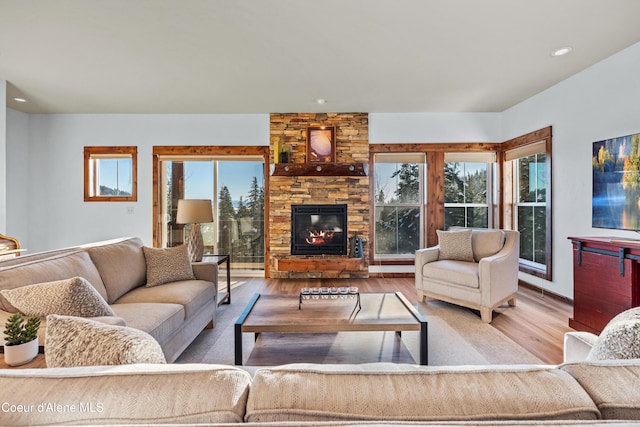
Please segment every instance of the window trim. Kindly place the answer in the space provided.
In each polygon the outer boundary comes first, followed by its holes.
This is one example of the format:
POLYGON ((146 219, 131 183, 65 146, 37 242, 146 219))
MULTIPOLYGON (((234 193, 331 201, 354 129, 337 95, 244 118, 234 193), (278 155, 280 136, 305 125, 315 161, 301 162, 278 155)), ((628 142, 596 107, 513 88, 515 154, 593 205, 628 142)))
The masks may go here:
POLYGON ((500 215, 502 217, 500 222, 504 228, 515 229, 516 201, 516 191, 514 187, 514 173, 511 162, 516 159, 524 156, 519 155, 514 158, 515 154, 525 154, 524 157, 532 153, 529 151, 542 152, 537 150, 544 147, 546 158, 545 170, 547 182, 546 203, 546 230, 545 269, 537 268, 529 263, 520 261, 519 271, 550 281, 552 280, 552 222, 552 134, 552 127, 549 126, 504 142, 501 152, 502 161, 500 163, 502 171, 502 195, 500 215))
MULTIPOLYGON (((425 247, 426 236, 426 231, 424 217, 426 213, 425 209, 426 201, 426 188, 427 184, 426 179, 428 173, 427 168, 427 161, 425 153, 421 152, 401 152, 396 153, 375 153, 373 156, 374 163, 378 155, 382 160, 376 163, 409 163, 423 165, 419 171, 420 181, 420 200, 414 203, 397 203, 377 204, 375 194, 375 182, 373 183, 374 187, 374 191, 371 195, 373 207, 373 217, 372 238, 373 243, 370 252, 374 259, 383 261, 396 260, 414 260, 415 254, 381 254, 375 252, 375 243, 376 239, 375 228, 376 207, 409 208, 418 208, 420 211, 420 217, 423 219, 419 225, 420 231, 419 242, 419 247, 425 247)), ((372 168, 372 181, 375 181, 375 170, 372 168)))
POLYGON ((133 202, 137 201, 137 146, 84 146, 84 202, 133 202), (124 157, 130 157, 132 161, 131 180, 132 178, 132 187, 130 196, 107 196, 93 195, 92 188, 95 181, 95 177, 91 178, 91 161, 96 158, 106 159, 113 158, 122 158, 124 157))

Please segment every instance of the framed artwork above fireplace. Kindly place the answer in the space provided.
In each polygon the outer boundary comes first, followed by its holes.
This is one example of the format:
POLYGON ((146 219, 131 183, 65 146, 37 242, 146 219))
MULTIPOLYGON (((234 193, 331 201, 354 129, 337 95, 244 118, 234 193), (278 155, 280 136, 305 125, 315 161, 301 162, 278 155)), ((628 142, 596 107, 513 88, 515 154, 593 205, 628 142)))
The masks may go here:
POLYGON ((307 128, 307 138, 306 145, 307 151, 306 155, 307 163, 330 162, 336 162, 336 141, 335 137, 336 133, 336 126, 325 126, 315 127, 311 126, 307 128))

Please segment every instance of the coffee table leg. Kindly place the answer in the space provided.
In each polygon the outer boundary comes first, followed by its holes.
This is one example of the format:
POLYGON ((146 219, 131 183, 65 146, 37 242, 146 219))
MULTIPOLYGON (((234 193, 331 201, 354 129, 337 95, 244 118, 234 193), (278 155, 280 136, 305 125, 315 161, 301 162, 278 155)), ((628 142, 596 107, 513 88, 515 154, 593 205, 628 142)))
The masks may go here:
POLYGON ((242 365, 243 350, 242 339, 242 325, 237 323, 234 326, 234 345, 235 361, 235 365, 242 365))
POLYGON ((427 332, 428 326, 428 322, 421 322, 420 337, 420 365, 428 365, 428 342, 427 338, 428 334, 427 332))
POLYGON ((249 302, 247 306, 243 312, 240 316, 236 321, 234 325, 234 341, 235 363, 237 365, 242 365, 242 354, 243 350, 242 339, 242 330, 243 324, 245 320, 253 308, 255 304, 260 297, 260 293, 256 293, 249 302))

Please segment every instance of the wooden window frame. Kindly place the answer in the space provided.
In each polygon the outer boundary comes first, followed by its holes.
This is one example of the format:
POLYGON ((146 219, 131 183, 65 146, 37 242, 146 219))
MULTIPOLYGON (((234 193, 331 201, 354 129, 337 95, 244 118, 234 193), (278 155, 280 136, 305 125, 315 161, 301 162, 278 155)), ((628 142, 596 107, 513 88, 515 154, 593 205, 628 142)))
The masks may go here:
POLYGON ((137 201, 137 146, 84 146, 84 202, 133 202, 137 201), (131 156, 132 162, 132 169, 131 173, 132 185, 131 196, 107 196, 93 195, 92 187, 95 182, 96 178, 91 176, 91 169, 90 165, 93 156, 99 156, 103 158, 109 158, 110 154, 115 158, 126 156, 131 156))
POLYGON ((515 210, 515 191, 514 186, 513 171, 511 167, 507 167, 506 152, 544 141, 546 157, 546 164, 545 168, 547 181, 546 204, 546 229, 545 270, 538 269, 532 266, 520 263, 519 271, 550 281, 552 280, 552 178, 552 127, 550 126, 512 139, 504 142, 501 150, 499 164, 500 164, 502 180, 502 194, 500 214, 500 222, 504 228, 514 229, 515 222, 514 218, 515 210))

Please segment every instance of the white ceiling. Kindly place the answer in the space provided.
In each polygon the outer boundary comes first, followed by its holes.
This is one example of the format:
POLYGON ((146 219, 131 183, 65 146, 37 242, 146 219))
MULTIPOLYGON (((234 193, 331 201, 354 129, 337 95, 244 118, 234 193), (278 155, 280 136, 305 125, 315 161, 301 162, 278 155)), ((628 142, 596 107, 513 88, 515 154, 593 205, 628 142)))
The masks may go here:
POLYGON ((242 113, 350 111, 377 112, 500 112, 639 41, 640 0, 175 0, 0 0, 0 79, 7 80, 7 107, 30 113, 242 113), (574 47, 571 55, 555 58, 549 52, 564 45, 574 47), (314 103, 318 97, 327 99, 325 106, 314 103), (16 103, 15 96, 25 97, 28 103, 16 103))

